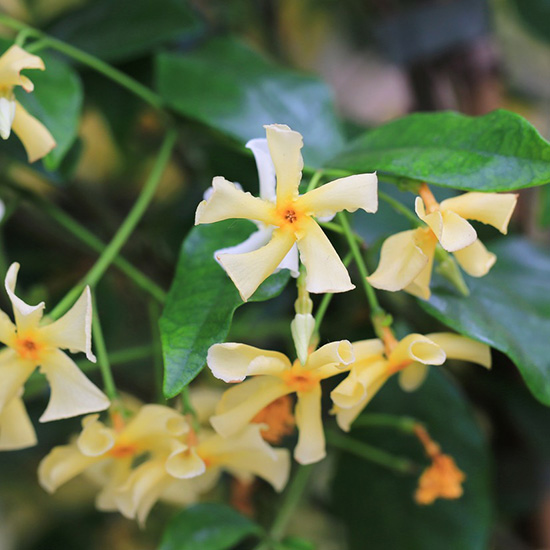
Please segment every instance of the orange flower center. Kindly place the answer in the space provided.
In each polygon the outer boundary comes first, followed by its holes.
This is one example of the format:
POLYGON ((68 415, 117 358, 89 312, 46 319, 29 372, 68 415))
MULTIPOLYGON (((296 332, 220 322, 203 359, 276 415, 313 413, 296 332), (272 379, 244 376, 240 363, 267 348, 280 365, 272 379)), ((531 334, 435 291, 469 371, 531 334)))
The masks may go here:
POLYGON ((121 459, 133 456, 138 453, 138 445, 131 443, 118 443, 108 452, 108 456, 109 455, 117 459, 121 459))
POLYGON ((300 362, 296 361, 290 370, 283 372, 281 376, 285 384, 295 392, 308 392, 314 389, 321 379, 313 372, 303 368, 300 362))
POLYGON ((274 401, 258 413, 251 421, 253 423, 266 424, 267 428, 261 431, 263 439, 270 443, 275 444, 280 443, 284 436, 291 434, 294 428, 295 422, 292 412, 292 399, 287 395, 274 401))
POLYGON ((16 337, 14 347, 20 357, 26 360, 37 362, 40 360, 40 355, 44 347, 44 345, 40 343, 33 337, 29 335, 20 337, 16 337))
POLYGON ((282 228, 289 230, 294 232, 299 230, 301 220, 303 220, 306 215, 304 212, 300 211, 292 201, 280 207, 277 208, 276 214, 279 219, 278 225, 282 228))

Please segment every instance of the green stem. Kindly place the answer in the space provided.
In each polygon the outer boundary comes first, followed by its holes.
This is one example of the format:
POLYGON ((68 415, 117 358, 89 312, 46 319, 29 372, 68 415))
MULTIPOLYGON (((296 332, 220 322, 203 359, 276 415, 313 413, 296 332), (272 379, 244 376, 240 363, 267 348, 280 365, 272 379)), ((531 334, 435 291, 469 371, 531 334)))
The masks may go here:
POLYGON ((68 308, 78 297, 86 285, 94 287, 114 260, 141 219, 153 197, 169 159, 176 140, 176 131, 171 129, 166 136, 160 150, 154 166, 137 200, 117 232, 82 281, 75 286, 61 301, 51 313, 50 316, 55 319, 65 312, 68 308))
MULTIPOLYGON (((331 222, 317 222, 320 226, 324 228, 342 235, 345 235, 345 230, 339 225, 335 223, 331 222)), ((362 238, 358 235, 354 233, 353 232, 354 238, 360 245, 364 242, 362 238)))
POLYGON ((97 71, 116 82, 121 86, 127 89, 157 109, 163 108, 163 101, 161 97, 132 78, 94 56, 87 53, 75 47, 65 43, 23 23, 5 15, 0 15, 0 23, 13 29, 26 32, 28 36, 35 37, 45 44, 40 47, 48 46, 97 71))
POLYGON ((317 170, 313 175, 310 180, 307 189, 306 188, 306 193, 315 189, 320 181, 324 174, 324 170, 317 170))
POLYGON ((104 385, 105 393, 112 403, 117 402, 119 398, 116 388, 110 364, 100 323, 96 298, 94 292, 93 297, 93 316, 92 321, 93 335, 97 357, 98 364, 102 375, 104 385))
POLYGON ((418 469, 415 463, 407 459, 397 457, 380 449, 359 441, 335 431, 327 431, 326 435, 328 444, 332 446, 389 469, 403 473, 415 473, 418 469))
POLYGON ((371 308, 371 317, 379 317, 386 314, 379 303, 374 290, 372 286, 368 283, 367 278, 369 274, 354 236, 345 213, 341 212, 336 215, 344 231, 345 236, 354 258, 356 264, 359 270, 366 295, 371 308))
POLYGON ((421 227, 423 224, 419 217, 411 210, 397 200, 382 191, 378 190, 378 198, 386 202, 397 212, 398 212, 404 216, 412 223, 414 227, 421 227))
POLYGON ((196 411, 191 403, 189 387, 185 386, 181 393, 182 397, 183 407, 184 413, 191 416, 193 428, 195 432, 200 432, 200 425, 196 411))
POLYGON ((353 426, 354 428, 361 427, 370 427, 374 426, 379 427, 389 427, 398 430, 407 434, 415 434, 415 427, 422 423, 412 417, 402 416, 398 416, 381 413, 368 413, 361 416, 354 421, 353 426))

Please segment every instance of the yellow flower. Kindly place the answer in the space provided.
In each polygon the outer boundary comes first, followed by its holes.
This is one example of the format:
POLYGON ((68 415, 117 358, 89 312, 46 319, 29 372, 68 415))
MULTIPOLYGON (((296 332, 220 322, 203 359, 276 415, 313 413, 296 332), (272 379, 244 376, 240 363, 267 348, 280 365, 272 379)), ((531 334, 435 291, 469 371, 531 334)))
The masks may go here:
POLYGON ((496 256, 488 251, 478 238, 475 230, 466 219, 471 219, 491 225, 505 235, 517 200, 517 194, 505 194, 472 192, 448 199, 438 204, 429 192, 416 199, 415 208, 418 217, 429 226, 398 233, 386 239, 382 246, 379 266, 368 279, 371 285, 377 288, 391 291, 404 290, 416 296, 426 299, 430 297, 430 282, 436 246, 438 242, 446 250, 453 253, 460 266, 471 276, 478 277, 485 276, 496 261, 496 256))
POLYGON ((303 365, 298 359, 293 365, 286 356, 278 352, 263 350, 247 345, 235 343, 214 344, 209 350, 207 362, 214 376, 227 382, 241 382, 248 376, 253 377, 226 391, 218 404, 215 415, 209 420, 217 432, 226 438, 236 434, 255 418, 258 413, 268 405, 283 396, 296 393, 297 401, 295 412, 295 421, 299 431, 298 442, 294 452, 295 459, 304 465, 318 461, 325 457, 325 441, 321 413, 321 380, 343 373, 354 360, 353 349, 348 341, 344 340, 327 344, 310 354, 303 365))
POLYGON ((361 174, 339 179, 299 196, 298 189, 302 174, 303 162, 300 150, 302 146, 302 136, 285 125, 273 124, 266 127, 267 141, 277 177, 276 197, 274 201, 253 197, 222 177, 216 177, 213 181, 213 192, 208 199, 200 203, 196 212, 195 224, 208 223, 237 218, 249 219, 275 228, 269 243, 253 251, 239 254, 220 254, 218 259, 238 289, 245 302, 266 278, 277 269, 281 262, 296 243, 307 271, 306 284, 307 290, 314 293, 345 292, 353 288, 348 272, 328 239, 313 217, 325 218, 343 210, 353 212, 360 208, 373 213, 377 210, 377 174, 361 174))
POLYGON ((29 162, 33 162, 43 157, 55 147, 56 143, 53 137, 43 124, 27 112, 24 108, 15 98, 13 90, 14 86, 20 86, 27 92, 31 92, 34 88, 33 83, 25 76, 20 74, 23 69, 45 69, 44 63, 40 57, 28 53, 14 44, 0 58, 0 136, 4 139, 8 138, 12 129, 20 139, 26 149, 29 162))
POLYGON ((48 380, 51 388, 50 401, 39 421, 45 422, 105 409, 110 405, 108 399, 82 372, 72 360, 60 348, 84 352, 90 361, 96 361, 91 349, 91 319, 92 311, 90 291, 86 288, 74 306, 60 319, 47 325, 40 326, 44 306, 43 302, 35 306, 28 305, 14 294, 19 264, 15 263, 10 266, 4 283, 14 311, 15 325, 5 312, 0 311, 0 341, 7 346, 0 354, 0 449, 21 448, 35 443, 34 433, 23 404, 20 398, 23 385, 38 365, 48 380))
POLYGON ((390 352, 386 354, 383 342, 377 338, 353 343, 354 362, 350 366, 350 374, 330 393, 334 404, 333 412, 341 429, 348 432, 353 422, 383 385, 393 375, 399 372, 399 381, 402 388, 407 391, 413 391, 423 382, 427 374, 427 365, 442 365, 447 358, 475 362, 487 368, 491 366, 490 347, 462 336, 450 333, 433 333, 425 336, 418 334, 410 334, 395 344, 390 352))

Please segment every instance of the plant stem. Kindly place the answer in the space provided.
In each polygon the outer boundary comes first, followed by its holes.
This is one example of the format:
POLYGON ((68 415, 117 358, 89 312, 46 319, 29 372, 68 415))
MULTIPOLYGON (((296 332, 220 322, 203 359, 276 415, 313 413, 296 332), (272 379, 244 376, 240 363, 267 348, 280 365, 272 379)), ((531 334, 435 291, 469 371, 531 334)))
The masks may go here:
POLYGON ((381 191, 378 191, 378 197, 382 200, 389 204, 393 209, 406 217, 412 223, 414 227, 418 227, 423 225, 420 219, 416 215, 416 214, 400 202, 395 199, 389 195, 381 191))
MULTIPOLYGON (((343 228, 339 225, 335 223, 331 222, 317 222, 320 226, 331 231, 338 233, 345 236, 345 232, 343 228)), ((355 233, 353 233, 354 238, 360 245, 364 242, 362 238, 358 235, 355 233)))
POLYGON ((195 432, 200 432, 200 425, 197 414, 191 402, 190 395, 189 386, 185 386, 181 392, 183 408, 184 413, 191 416, 192 425, 195 432))
POLYGON ((333 431, 327 431, 326 435, 328 444, 332 446, 389 469, 403 473, 413 473, 417 471, 417 466, 410 460, 395 456, 382 450, 362 442, 356 440, 346 435, 333 431))
POLYGON ((164 170, 169 160, 176 138, 176 131, 172 128, 165 137, 154 166, 138 198, 122 224, 110 242, 81 282, 76 285, 61 301, 49 315, 54 319, 60 316, 76 299, 86 285, 94 287, 114 260, 142 217, 153 197, 164 170))
POLYGON ((307 187, 306 192, 307 193, 312 190, 316 188, 319 182, 323 176, 325 171, 321 170, 317 170, 313 175, 310 180, 307 187))
POLYGON ((398 416, 381 413, 369 413, 361 416, 354 421, 353 426, 354 428, 361 427, 370 427, 374 426, 379 427, 390 427, 408 434, 415 434, 415 427, 422 423, 412 417, 402 416, 398 416))
POLYGON ((151 90, 137 81, 94 56, 48 35, 39 30, 29 26, 6 15, 0 15, 0 23, 13 29, 26 32, 26 36, 31 36, 41 40, 41 47, 49 46, 79 62, 90 67, 116 82, 121 86, 127 89, 157 109, 162 109, 163 105, 163 101, 161 97, 151 90))
POLYGON ((102 375, 104 385, 105 393, 112 403, 117 402, 119 398, 118 394, 112 373, 111 367, 108 356, 100 323, 96 298, 95 293, 92 294, 93 302, 93 316, 92 320, 93 334, 99 367, 102 375))

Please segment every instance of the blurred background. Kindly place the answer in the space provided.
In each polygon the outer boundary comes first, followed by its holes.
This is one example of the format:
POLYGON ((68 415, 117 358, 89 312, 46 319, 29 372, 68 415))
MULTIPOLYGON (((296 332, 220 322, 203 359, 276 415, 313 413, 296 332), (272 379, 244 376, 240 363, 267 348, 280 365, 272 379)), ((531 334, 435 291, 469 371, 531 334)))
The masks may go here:
MULTIPOLYGON (((152 81, 152 54, 161 47, 175 51, 189 52, 214 35, 237 35, 277 63, 298 71, 316 74, 328 84, 348 137, 414 111, 454 110, 477 116, 502 107, 525 116, 545 138, 550 138, 550 1, 544 0, 202 0, 188 4, 194 20, 189 29, 143 49, 127 50, 112 37, 114 47, 108 52, 90 40, 89 50, 149 85, 152 81)), ((108 240, 131 205, 152 164, 163 129, 158 116, 133 97, 90 70, 80 70, 86 97, 77 145, 57 172, 15 161, 6 162, 2 198, 14 209, 2 232, 2 272, 11 260, 23 264, 20 283, 29 302, 48 296, 50 308, 92 264, 95 256, 82 252, 70 235, 29 202, 21 201, 9 191, 12 184, 21 185, 55 202, 104 240, 108 240)), ((510 361, 496 352, 493 373, 468 370, 455 373, 469 397, 492 452, 490 490, 494 502, 490 548, 501 550, 550 549, 550 411, 534 400, 510 361)), ((135 550, 155 548, 165 522, 174 511, 167 506, 157 505, 144 532, 117 514, 98 514, 93 507, 94 487, 77 480, 50 497, 36 484, 36 466, 43 455, 79 428, 79 419, 39 426, 40 447, 0 455, 0 550, 56 550, 61 548, 135 550)), ((229 179, 247 183, 255 193, 255 164, 192 120, 181 127, 182 138, 153 205, 123 253, 167 290, 170 284, 181 241, 192 224, 194 209, 214 175, 223 174, 229 179)), ((133 359, 115 367, 118 386, 146 401, 154 399, 152 362, 158 359, 155 322, 160 310, 135 290, 120 273, 111 270, 97 293, 109 351, 133 350, 133 359)), ((1 11, 87 50, 87 37, 110 31, 94 25, 103 17, 132 24, 132 2, 108 0, 0 0, 1 11)), ((264 348, 290 348, 287 318, 295 295, 290 291, 277 301, 245 307, 237 316, 230 336, 264 348)), ((343 524, 330 512, 323 483, 332 475, 327 463, 314 500, 297 522, 303 536, 312 536, 320 550, 343 549, 343 524)), ((550 193, 547 186, 522 191, 513 230, 546 245, 550 242, 550 193)), ((324 330, 333 337, 368 338, 358 327, 368 318, 360 312, 346 319, 346 300, 333 305, 324 330)), ((29 384, 28 401, 32 418, 36 420, 48 396, 38 380, 29 384)), ((407 320, 417 331, 433 325, 411 300, 407 320)), ((0 35, 9 38, 14 33, 0 27, 0 35)), ((2 309, 7 310, 6 296, 1 297, 2 309)))

